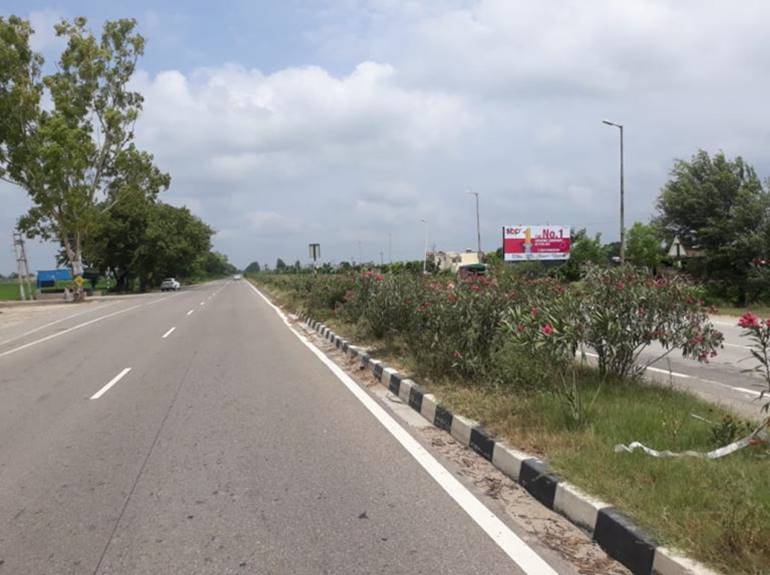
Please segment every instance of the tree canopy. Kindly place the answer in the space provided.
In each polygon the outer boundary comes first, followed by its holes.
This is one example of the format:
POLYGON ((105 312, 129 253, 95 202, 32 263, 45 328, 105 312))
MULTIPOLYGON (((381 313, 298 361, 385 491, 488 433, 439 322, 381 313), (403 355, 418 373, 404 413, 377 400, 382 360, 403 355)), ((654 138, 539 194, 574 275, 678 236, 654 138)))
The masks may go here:
POLYGON ((626 261, 637 266, 646 267, 653 271, 657 268, 661 261, 663 256, 663 251, 661 245, 661 239, 655 226, 637 221, 628 231, 626 235, 626 249, 625 253, 626 261))
POLYGON ((29 236, 59 241, 74 275, 82 275, 82 247, 99 220, 99 210, 109 209, 122 189, 127 186, 151 195, 169 186, 169 177, 153 167, 152 156, 135 149, 133 128, 142 107, 142 95, 128 88, 137 63, 144 50, 144 38, 135 31, 136 20, 126 19, 105 22, 98 38, 88 29, 86 19, 81 17, 55 25, 55 33, 67 41, 52 74, 42 75, 43 58, 30 48, 31 25, 15 16, 0 19, 0 176, 26 190, 32 203, 31 210, 19 220, 19 228, 29 236))
POLYGON ((657 222, 669 240, 677 237, 688 246, 702 250, 702 257, 692 263, 690 271, 717 288, 723 296, 736 299, 740 303, 747 303, 747 281, 753 261, 758 258, 767 259, 770 245, 770 195, 753 168, 740 157, 730 160, 721 151, 712 157, 701 149, 689 161, 679 160, 675 163, 670 179, 661 190, 657 203, 658 215, 657 222))

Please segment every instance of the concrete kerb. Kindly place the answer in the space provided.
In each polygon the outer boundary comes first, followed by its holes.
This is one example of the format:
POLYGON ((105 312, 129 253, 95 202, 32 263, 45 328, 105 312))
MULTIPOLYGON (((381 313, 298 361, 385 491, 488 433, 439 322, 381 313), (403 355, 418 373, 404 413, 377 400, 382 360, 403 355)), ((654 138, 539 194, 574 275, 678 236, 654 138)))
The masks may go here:
MULTIPOLYGON (((579 527, 591 533, 596 541, 609 555, 623 564, 636 575, 719 575, 718 573, 672 550, 659 545, 621 512, 552 474, 545 463, 496 439, 475 421, 453 413, 438 402, 434 395, 424 392, 414 381, 402 377, 398 371, 371 357, 360 348, 354 346, 327 330, 329 340, 338 347, 343 346, 345 352, 352 358, 358 357, 362 369, 369 368, 375 378, 432 424, 449 432, 458 442, 482 455, 498 469, 526 489, 530 494, 547 507, 559 513, 579 527)), ((305 323, 320 333, 320 324, 307 317, 305 323)))
POLYGON ((718 573, 668 548, 660 546, 656 548, 653 563, 653 575, 719 575, 718 573))
POLYGON ((402 379, 400 382, 398 393, 399 398, 406 403, 409 403, 413 387, 417 384, 410 379, 402 379))
POLYGON ((557 486, 554 501, 554 510, 568 518, 574 523, 588 530, 592 530, 596 524, 599 511, 610 506, 610 505, 592 497, 579 489, 577 487, 566 482, 560 482, 557 486))
POLYGON ((456 414, 453 414, 450 431, 451 435, 461 444, 466 447, 470 445, 471 430, 479 425, 477 422, 456 414))

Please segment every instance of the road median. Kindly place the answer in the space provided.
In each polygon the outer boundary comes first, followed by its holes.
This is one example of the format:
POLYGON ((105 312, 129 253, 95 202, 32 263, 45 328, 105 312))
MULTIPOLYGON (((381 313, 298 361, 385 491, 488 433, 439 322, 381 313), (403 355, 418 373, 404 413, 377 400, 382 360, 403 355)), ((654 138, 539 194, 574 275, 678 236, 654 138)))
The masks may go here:
MULTIPOLYGON (((636 573, 707 573, 706 568, 682 557, 686 555, 727 573, 760 573, 770 559, 770 548, 764 534, 770 526, 770 481, 766 472, 766 448, 758 447, 716 462, 696 459, 659 460, 642 454, 615 454, 614 445, 637 440, 671 450, 707 450, 743 424, 726 412, 678 390, 635 382, 609 383, 588 367, 576 374, 582 402, 591 404, 590 417, 579 425, 572 425, 564 407, 570 403, 552 391, 535 391, 488 385, 467 378, 426 376, 420 366, 422 354, 398 342, 363 336, 358 328, 328 314, 324 324, 312 319, 310 324, 337 347, 356 360, 413 409, 487 459, 545 504, 589 531, 606 550, 636 573), (729 422, 713 427, 694 417, 692 413, 717 422, 729 422)), ((267 285, 273 296, 294 311, 302 311, 292 294, 267 285)))

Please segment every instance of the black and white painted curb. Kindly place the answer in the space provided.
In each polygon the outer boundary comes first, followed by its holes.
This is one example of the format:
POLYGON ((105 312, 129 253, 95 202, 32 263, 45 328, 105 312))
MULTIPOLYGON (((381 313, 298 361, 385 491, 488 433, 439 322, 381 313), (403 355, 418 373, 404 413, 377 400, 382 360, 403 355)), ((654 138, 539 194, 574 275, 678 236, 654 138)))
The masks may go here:
POLYGON ((476 422, 451 412, 411 379, 406 378, 396 370, 371 357, 367 353, 336 334, 325 325, 308 317, 303 317, 304 322, 348 356, 359 361, 362 369, 367 369, 395 395, 435 426, 448 432, 461 444, 468 447, 489 461, 502 472, 525 488, 531 495, 548 508, 556 511, 575 524, 591 533, 595 541, 612 557, 620 562, 636 575, 718 575, 714 571, 656 543, 654 539, 614 507, 590 496, 552 473, 544 462, 513 448, 498 440, 476 422))

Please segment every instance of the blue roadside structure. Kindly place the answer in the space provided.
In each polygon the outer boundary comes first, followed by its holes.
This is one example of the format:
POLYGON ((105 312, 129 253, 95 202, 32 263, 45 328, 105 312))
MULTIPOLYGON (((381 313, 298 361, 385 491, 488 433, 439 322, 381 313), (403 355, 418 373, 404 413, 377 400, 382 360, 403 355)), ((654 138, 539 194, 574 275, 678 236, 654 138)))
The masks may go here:
POLYGON ((70 270, 65 268, 66 269, 42 270, 37 270, 37 288, 40 289, 48 287, 55 287, 57 281, 69 281, 73 280, 70 270))

